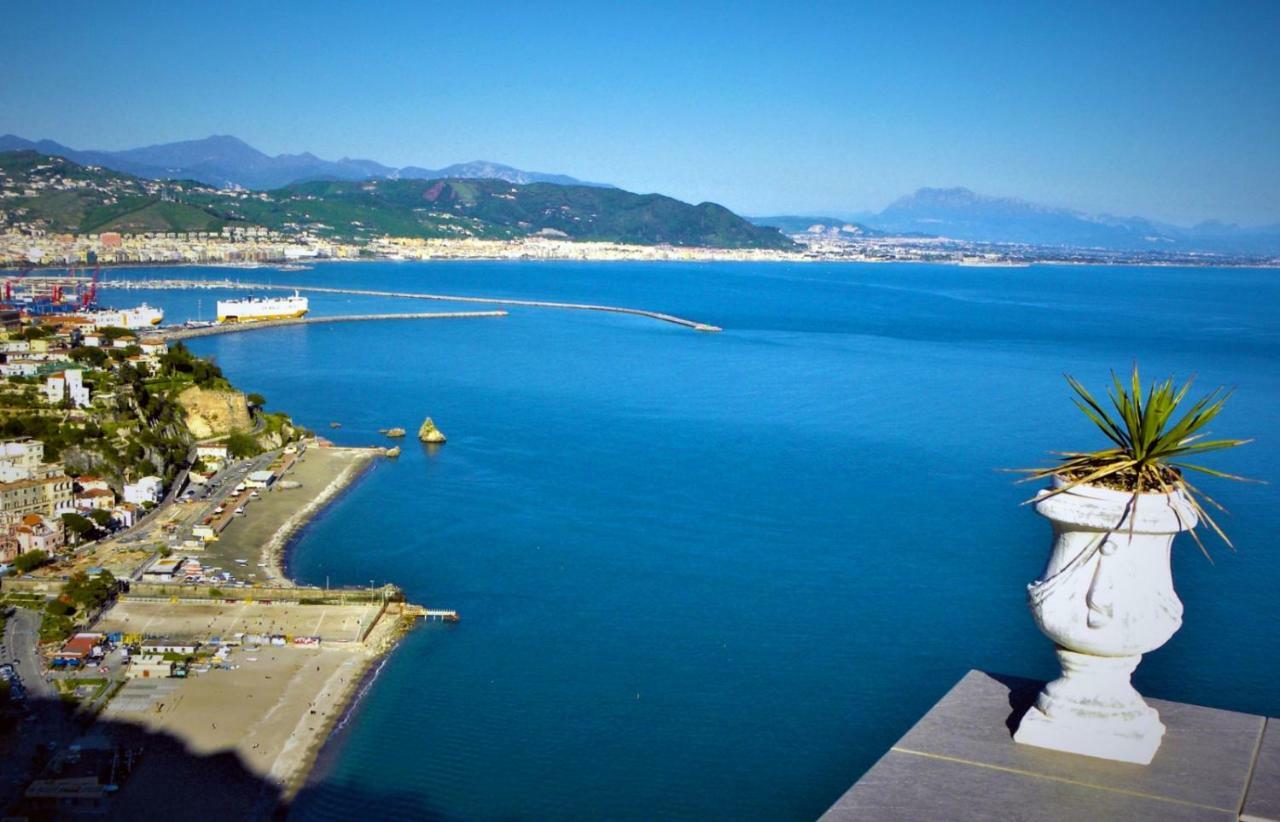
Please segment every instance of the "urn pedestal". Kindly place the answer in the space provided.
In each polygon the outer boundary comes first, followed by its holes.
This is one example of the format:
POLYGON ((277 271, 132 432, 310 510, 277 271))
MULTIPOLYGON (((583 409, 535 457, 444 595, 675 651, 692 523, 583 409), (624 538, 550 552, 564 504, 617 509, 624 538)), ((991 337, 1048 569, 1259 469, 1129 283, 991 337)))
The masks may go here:
MULTIPOLYGON (((1161 647, 1181 626, 1182 605, 1173 588, 1169 554, 1175 534, 1196 526, 1195 510, 1181 494, 1134 494, 1092 486, 1079 486, 1058 494, 1042 491, 1035 510, 1053 523, 1054 540, 1049 562, 1041 578, 1028 586, 1029 607, 1039 629, 1056 644, 1063 676, 1046 685, 1013 734, 1016 742, 1078 754, 1148 765, 1159 747, 1165 729, 1155 709, 1146 704, 1129 681, 1143 654, 1161 647)), ((1055 490, 1065 483, 1055 478, 1055 490)))

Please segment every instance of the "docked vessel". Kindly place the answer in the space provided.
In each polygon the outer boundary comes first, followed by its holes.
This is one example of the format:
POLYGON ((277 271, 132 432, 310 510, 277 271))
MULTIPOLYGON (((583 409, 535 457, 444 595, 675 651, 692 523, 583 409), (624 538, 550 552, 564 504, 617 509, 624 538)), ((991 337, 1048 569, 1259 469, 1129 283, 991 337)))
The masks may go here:
POLYGON ((137 307, 124 309, 108 309, 95 312, 88 315, 97 327, 117 327, 129 329, 140 329, 158 325, 163 321, 164 313, 162 309, 143 303, 137 307))
POLYGON ((222 323, 238 323, 296 318, 304 316, 309 310, 309 298, 301 297, 296 290, 294 295, 285 297, 251 298, 228 300, 218 300, 217 305, 217 322, 222 323))

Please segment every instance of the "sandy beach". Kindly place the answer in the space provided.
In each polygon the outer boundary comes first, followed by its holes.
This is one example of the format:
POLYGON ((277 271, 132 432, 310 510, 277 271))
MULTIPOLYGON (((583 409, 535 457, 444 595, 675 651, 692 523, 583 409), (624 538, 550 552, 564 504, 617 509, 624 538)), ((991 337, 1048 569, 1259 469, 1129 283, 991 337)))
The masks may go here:
MULTIPOLYGON (((292 584, 285 574, 284 562, 289 540, 308 520, 358 478, 372 463, 379 450, 368 448, 346 448, 326 447, 309 449, 303 461, 299 462, 287 478, 304 484, 298 491, 307 491, 307 476, 314 463, 319 462, 318 471, 330 474, 337 468, 337 474, 308 502, 282 522, 262 548, 262 561, 266 563, 266 572, 272 584, 292 584)), ((281 489, 280 493, 288 493, 281 489)))
POLYGON ((208 544, 200 557, 205 564, 231 568, 237 559, 250 563, 243 571, 233 572, 253 583, 287 587, 295 584, 285 574, 283 566, 290 539, 312 518, 371 467, 380 449, 311 446, 272 489, 245 505, 245 515, 234 519, 215 542, 208 544), (299 487, 285 487, 297 483, 299 487))
POLYGON ((176 680, 132 680, 102 714, 102 720, 131 724, 150 734, 163 734, 181 742, 188 757, 146 757, 121 791, 114 809, 127 819, 147 806, 157 789, 176 780, 201 794, 223 790, 239 793, 241 802, 247 789, 256 793, 255 816, 265 816, 281 801, 287 802, 300 788, 325 739, 344 712, 374 657, 358 646, 305 648, 265 646, 234 651, 228 661, 235 670, 213 670, 182 682, 171 691, 154 693, 149 703, 145 698, 158 682, 170 683, 176 680), (215 782, 202 763, 229 754, 237 760, 244 772, 238 784, 222 784, 222 775, 215 782), (127 710, 145 703, 144 710, 127 710))
MULTIPOLYGON (((199 600, 123 599, 104 614, 96 629, 128 635, 199 641, 248 635, 283 636, 285 644, 234 647, 221 666, 195 672, 187 679, 141 678, 128 681, 99 718, 117 738, 135 738, 145 751, 172 749, 182 754, 145 757, 113 802, 113 812, 128 817, 144 814, 155 795, 176 780, 200 795, 218 795, 210 810, 222 803, 238 818, 265 818, 290 801, 303 784, 336 722, 346 713, 372 663, 391 648, 410 622, 399 603, 345 601, 305 604, 259 596, 260 601, 232 594, 228 597, 199 600), (319 645, 293 644, 293 637, 318 637, 319 645)), ((313 517, 370 467, 379 449, 311 446, 274 488, 257 499, 201 555, 204 562, 227 565, 238 559, 259 562, 256 570, 247 574, 255 584, 294 588, 282 569, 289 540, 313 517)))
POLYGON ((221 667, 201 672, 187 679, 143 678, 129 680, 100 716, 114 738, 134 741, 146 751, 180 748, 181 754, 143 757, 142 763, 123 786, 113 806, 125 818, 141 815, 158 791, 177 781, 195 795, 218 795, 239 818, 265 818, 290 801, 303 786, 321 750, 340 718, 345 715, 372 665, 389 650, 411 622, 399 603, 354 605, 310 605, 210 601, 206 604, 129 601, 118 603, 101 622, 102 629, 188 637, 238 631, 287 631, 297 637, 316 629, 325 638, 320 645, 246 645, 232 649, 221 667), (375 624, 362 642, 360 625, 375 624))

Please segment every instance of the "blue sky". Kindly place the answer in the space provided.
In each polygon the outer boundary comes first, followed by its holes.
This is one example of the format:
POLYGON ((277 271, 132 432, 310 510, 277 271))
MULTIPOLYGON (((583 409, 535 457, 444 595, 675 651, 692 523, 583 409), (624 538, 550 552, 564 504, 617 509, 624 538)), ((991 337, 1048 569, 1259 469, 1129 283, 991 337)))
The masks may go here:
POLYGON ((0 132, 51 138, 78 148, 118 148, 230 133, 269 153, 311 151, 323 157, 353 156, 432 167, 481 158, 700 201, 714 200, 744 213, 853 213, 877 209, 920 186, 966 185, 976 191, 1123 215, 1138 214, 1185 224, 1213 217, 1247 224, 1280 222, 1280 2, 1156 3, 883 3, 448 3, 419 1, 400 3, 11 3, 4 13, 5 47, 0 53, 0 132))

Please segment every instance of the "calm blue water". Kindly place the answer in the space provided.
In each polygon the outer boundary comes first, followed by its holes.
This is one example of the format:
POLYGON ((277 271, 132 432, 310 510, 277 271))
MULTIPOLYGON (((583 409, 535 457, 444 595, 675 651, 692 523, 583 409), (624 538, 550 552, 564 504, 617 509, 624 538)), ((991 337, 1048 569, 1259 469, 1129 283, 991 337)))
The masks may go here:
MULTIPOLYGON (((415 815, 454 819, 809 819, 820 813, 970 667, 1047 678, 1055 672, 1050 643, 1036 632, 1024 607, 1024 585, 1043 568, 1050 528, 1019 503, 1033 492, 996 469, 1040 464, 1049 449, 1094 447, 1100 440, 1069 402, 1063 371, 1099 388, 1108 371, 1139 360, 1149 376, 1198 374, 1201 384, 1238 386, 1216 432, 1258 440, 1213 464, 1272 480, 1280 457, 1280 271, 1058 267, 1004 270, 916 266, 477 263, 337 264, 272 277, 279 281, 616 303, 665 311, 724 326, 724 334, 704 335, 636 318, 519 308, 502 320, 380 323, 272 330, 196 341, 236 382, 341 443, 378 444, 377 429, 435 418, 450 440, 434 453, 409 440, 399 462, 383 462, 302 534, 291 569, 306 582, 396 581, 415 601, 462 611, 460 626, 425 625, 392 655, 328 759, 322 783, 304 794, 293 814, 302 820, 415 815)), ((1175 577, 1187 610, 1184 630, 1141 665, 1136 682, 1147 695, 1273 715, 1279 710, 1276 533, 1280 526, 1280 487, 1218 483, 1240 553, 1219 552, 1213 566, 1183 537, 1175 547, 1175 577)), ((177 317, 211 312, 214 293, 145 294, 177 317)), ((313 297, 315 313, 418 308, 401 301, 313 297)), ((222 276, 223 270, 180 269, 165 274, 222 276)))

